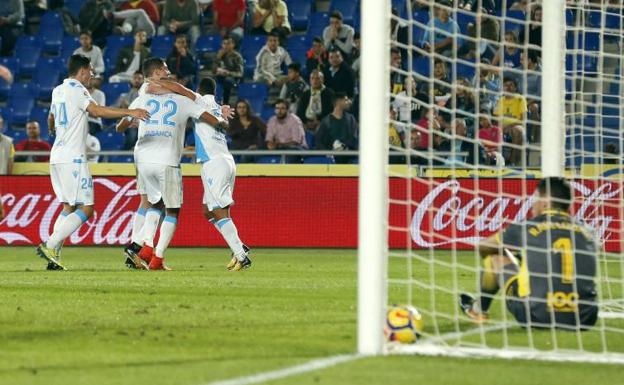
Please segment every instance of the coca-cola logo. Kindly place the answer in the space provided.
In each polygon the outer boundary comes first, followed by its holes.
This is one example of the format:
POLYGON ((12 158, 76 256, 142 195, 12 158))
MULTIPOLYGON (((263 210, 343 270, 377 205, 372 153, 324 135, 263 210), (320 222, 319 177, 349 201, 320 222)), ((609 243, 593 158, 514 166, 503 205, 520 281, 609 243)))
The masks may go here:
MULTIPOLYGON (((130 204, 132 199, 138 195, 135 186, 137 182, 133 179, 122 185, 105 178, 94 178, 94 184, 104 187, 104 195, 99 199, 106 199, 107 202, 103 209, 94 212, 93 216, 75 232, 71 236, 68 241, 74 244, 82 243, 86 238, 91 238, 94 244, 123 244, 129 242, 131 236, 132 222, 135 207, 130 204)), ((31 244, 35 244, 48 239, 52 232, 54 223, 62 208, 61 203, 56 200, 53 194, 41 194, 29 193, 19 197, 9 192, 1 197, 5 208, 5 218, 0 222, 0 226, 4 225, 9 231, 0 231, 0 240, 10 244, 17 242, 31 244), (32 239, 23 234, 32 233, 23 230, 39 224, 38 239, 32 239)))
MULTIPOLYGON (((507 223, 520 222, 526 218, 532 205, 533 196, 521 197, 497 196, 486 202, 484 197, 471 195, 463 200, 459 193, 461 186, 460 181, 450 180, 440 184, 430 191, 418 204, 413 214, 410 227, 411 239, 419 246, 428 248, 436 247, 456 242, 474 244, 493 233, 500 231, 507 223), (440 236, 449 232, 453 227, 455 236, 440 236), (450 193, 450 197, 444 201, 441 200, 450 193)), ((618 197, 621 193, 622 188, 610 183, 604 183, 592 189, 578 182, 572 182, 572 187, 583 196, 582 202, 575 215, 578 220, 583 222, 592 228, 599 239, 604 242, 612 237, 610 227, 614 220, 613 216, 605 213, 604 202, 618 197)))

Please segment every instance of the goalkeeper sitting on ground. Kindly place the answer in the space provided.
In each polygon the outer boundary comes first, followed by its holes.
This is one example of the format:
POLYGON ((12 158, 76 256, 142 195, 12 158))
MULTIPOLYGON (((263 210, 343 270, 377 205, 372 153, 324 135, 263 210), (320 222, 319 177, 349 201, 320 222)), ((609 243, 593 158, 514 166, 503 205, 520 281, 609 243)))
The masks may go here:
POLYGON ((534 195, 532 205, 533 219, 517 224, 512 224, 505 230, 479 243, 479 252, 484 261, 481 276, 479 301, 468 294, 460 294, 460 305, 465 314, 477 323, 486 321, 491 303, 499 289, 503 288, 507 308, 522 326, 543 328, 586 329, 594 325, 598 314, 596 286, 595 281, 597 265, 597 243, 588 229, 568 214, 572 196, 570 185, 564 178, 551 177, 541 180, 534 195))

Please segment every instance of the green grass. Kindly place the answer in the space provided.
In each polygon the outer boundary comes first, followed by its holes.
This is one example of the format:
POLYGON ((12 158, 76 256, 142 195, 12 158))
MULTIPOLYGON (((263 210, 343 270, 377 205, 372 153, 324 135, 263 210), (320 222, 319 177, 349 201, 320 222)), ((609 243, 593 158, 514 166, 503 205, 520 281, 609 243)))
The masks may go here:
MULTIPOLYGON (((177 249, 168 251, 172 272, 130 272, 122 265, 121 248, 65 248, 63 253, 68 272, 45 272, 43 261, 35 257, 33 248, 0 247, 0 384, 155 384, 195 385, 283 368, 318 358, 354 352, 356 342, 356 258, 353 250, 314 250, 262 249, 254 251, 254 267, 241 273, 229 273, 223 270, 230 254, 224 249, 177 249)), ((407 356, 362 359, 323 370, 275 381, 269 384, 411 384, 426 380, 433 384, 462 384, 585 383, 590 380, 602 384, 621 383, 622 368, 614 365, 558 364, 528 361, 474 360, 407 356)), ((436 314, 453 313, 455 302, 438 289, 431 290, 394 284, 390 288, 391 301, 405 301, 409 293, 425 315, 427 333, 434 332, 432 304, 436 303, 436 314)), ((449 287, 454 272, 436 264, 414 263, 412 277, 428 277, 432 268, 439 287, 449 287)), ((405 259, 391 258, 390 270, 391 278, 406 278, 405 259)), ((440 331, 470 328, 470 324, 438 318, 440 331)), ((469 288, 474 287, 474 276, 457 272, 458 281, 469 288)), ((524 331, 512 327, 509 338, 520 344, 524 331)), ((485 342, 493 346, 503 333, 498 332, 485 342)), ((451 261, 448 253, 438 253, 440 261, 451 261)), ((623 350, 624 341, 616 339, 611 342, 623 350)), ((589 345, 596 344, 590 331, 587 335, 589 345)), ((561 339, 573 339, 570 332, 561 339)))

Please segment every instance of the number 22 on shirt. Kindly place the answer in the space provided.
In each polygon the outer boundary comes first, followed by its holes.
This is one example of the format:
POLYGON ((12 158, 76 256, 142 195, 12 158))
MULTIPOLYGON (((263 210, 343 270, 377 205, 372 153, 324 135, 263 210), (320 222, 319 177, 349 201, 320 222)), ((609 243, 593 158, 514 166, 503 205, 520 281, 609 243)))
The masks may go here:
POLYGON ((164 112, 161 117, 161 119, 148 119, 145 123, 148 125, 160 125, 166 126, 175 127, 175 122, 171 120, 176 113, 178 107, 176 102, 172 100, 168 100, 161 104, 158 100, 151 99, 146 102, 146 106, 151 117, 155 117, 158 113, 162 107, 164 112))

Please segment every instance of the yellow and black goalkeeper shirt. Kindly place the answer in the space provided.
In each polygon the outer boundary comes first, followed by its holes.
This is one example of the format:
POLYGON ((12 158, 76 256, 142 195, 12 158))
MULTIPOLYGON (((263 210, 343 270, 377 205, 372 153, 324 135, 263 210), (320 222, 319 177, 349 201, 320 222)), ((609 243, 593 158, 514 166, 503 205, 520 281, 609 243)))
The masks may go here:
POLYGON ((596 280, 598 247, 590 230, 563 211, 548 210, 539 216, 520 224, 512 224, 498 237, 503 246, 513 251, 518 251, 521 258, 520 269, 517 279, 517 296, 528 299, 532 318, 548 322, 554 313, 557 323, 576 324, 577 313, 583 325, 585 320, 594 317, 597 311, 596 300, 596 280))

